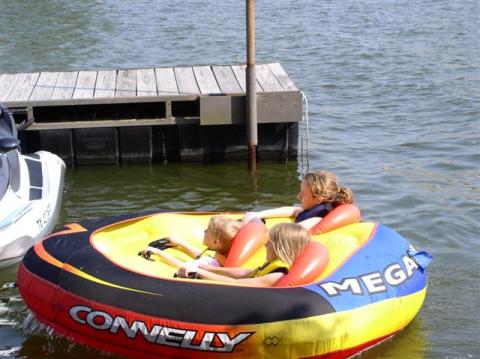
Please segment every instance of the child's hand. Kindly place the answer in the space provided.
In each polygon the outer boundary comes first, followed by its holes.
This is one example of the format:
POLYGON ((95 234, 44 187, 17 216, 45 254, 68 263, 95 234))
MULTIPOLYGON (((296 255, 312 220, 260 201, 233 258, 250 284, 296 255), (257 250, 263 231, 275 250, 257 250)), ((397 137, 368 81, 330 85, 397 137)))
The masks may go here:
POLYGON ((145 250, 141 250, 139 253, 138 251, 138 255, 148 259, 150 257, 151 253, 151 251, 150 253, 147 249, 143 249, 145 250))
POLYGON ((190 273, 194 273, 196 272, 198 268, 198 263, 188 262, 184 264, 184 266, 177 271, 177 276, 183 278, 188 278, 190 273))
POLYGON ((144 257, 144 258, 149 259, 153 252, 154 253, 158 253, 158 249, 153 247, 147 246, 146 248, 138 253, 138 255, 144 257))

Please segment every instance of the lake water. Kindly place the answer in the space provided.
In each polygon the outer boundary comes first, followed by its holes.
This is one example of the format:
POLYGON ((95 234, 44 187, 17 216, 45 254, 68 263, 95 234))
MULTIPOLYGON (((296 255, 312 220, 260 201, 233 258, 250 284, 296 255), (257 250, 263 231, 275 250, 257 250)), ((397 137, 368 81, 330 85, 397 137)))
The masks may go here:
MULTIPOLYGON (((417 247, 429 250, 435 258, 429 269, 429 289, 424 306, 414 321, 393 339, 363 354, 361 358, 478 358, 480 354, 480 248, 479 244, 480 156, 480 44, 479 40, 480 10, 478 0, 341 0, 262 0, 257 3, 257 62, 280 62, 309 99, 310 139, 309 165, 311 169, 328 169, 335 172, 342 183, 353 189, 365 220, 382 222, 398 231, 417 247)), ((0 0, 0 72, 207 64, 225 64, 245 62, 245 2, 240 0, 128 1, 103 0, 53 1, 0 0)), ((284 164, 259 164, 256 176, 249 175, 244 163, 213 165, 168 164, 69 168, 67 172, 63 210, 58 225, 82 219, 144 209, 219 210, 243 211, 295 203, 301 174, 306 168, 306 158, 284 164)), ((102 358, 106 355, 57 337, 31 321, 16 289, 0 292, 0 357, 17 358, 69 357, 74 358, 102 358)), ((0 283, 15 279, 15 271, 0 272, 0 283)))

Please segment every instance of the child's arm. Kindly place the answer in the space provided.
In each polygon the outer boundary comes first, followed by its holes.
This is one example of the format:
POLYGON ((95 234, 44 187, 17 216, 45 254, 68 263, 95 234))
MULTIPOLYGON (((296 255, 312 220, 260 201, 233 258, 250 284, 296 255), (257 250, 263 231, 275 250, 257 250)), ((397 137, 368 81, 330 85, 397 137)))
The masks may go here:
POLYGON ((255 269, 244 268, 240 267, 222 267, 214 266, 206 264, 201 264, 200 263, 199 268, 207 271, 213 273, 232 278, 246 278, 250 276, 250 275, 255 269))
POLYGON ((183 241, 177 237, 175 236, 170 236, 172 237, 168 237, 169 241, 173 244, 175 244, 183 248, 187 253, 188 254, 194 258, 195 258, 200 255, 202 251, 194 246, 188 243, 183 241))
POLYGON ((287 206, 283 207, 274 208, 256 212, 247 212, 245 216, 242 221, 246 223, 250 222, 253 218, 267 218, 290 217, 295 217, 304 209, 300 208, 302 207, 287 206))
POLYGON ((173 256, 157 248, 152 247, 148 247, 144 250, 146 251, 150 251, 154 254, 159 256, 164 262, 171 266, 176 268, 180 268, 184 266, 185 262, 184 262, 173 256))
MULTIPOLYGON (((202 278, 210 280, 235 284, 245 284, 253 286, 272 286, 281 279, 285 275, 282 273, 270 273, 263 276, 258 277, 254 278, 232 278, 227 276, 214 273, 198 267, 197 272, 202 278)), ((232 267, 228 269, 233 269, 232 267)))

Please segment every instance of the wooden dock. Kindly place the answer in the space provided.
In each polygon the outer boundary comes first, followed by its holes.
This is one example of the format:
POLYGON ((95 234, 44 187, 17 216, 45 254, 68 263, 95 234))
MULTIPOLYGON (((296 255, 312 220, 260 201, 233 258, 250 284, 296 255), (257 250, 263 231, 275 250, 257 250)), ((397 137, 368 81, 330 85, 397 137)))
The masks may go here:
MULTIPOLYGON (((136 69, 95 70, 60 72, 41 72, 12 74, 0 73, 0 101, 6 104, 14 113, 16 122, 28 127, 21 131, 22 148, 25 153, 42 149, 58 153, 68 164, 168 161, 222 161, 232 159, 245 159, 246 153, 245 112, 245 65, 212 65, 208 66, 159 67, 136 69)), ((301 92, 279 63, 256 65, 257 80, 258 136, 258 156, 260 160, 292 157, 296 157, 298 124, 302 114, 301 92)))

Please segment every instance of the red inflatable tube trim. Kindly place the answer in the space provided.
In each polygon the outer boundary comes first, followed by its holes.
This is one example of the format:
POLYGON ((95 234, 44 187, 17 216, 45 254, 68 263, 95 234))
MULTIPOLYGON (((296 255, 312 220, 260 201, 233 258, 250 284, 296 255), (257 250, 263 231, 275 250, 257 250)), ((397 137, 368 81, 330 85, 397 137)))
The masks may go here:
POLYGON ((328 249, 322 244, 318 242, 310 242, 303 251, 297 258, 289 270, 288 274, 283 277, 276 283, 275 287, 288 287, 305 285, 314 282, 324 271, 329 261, 328 249))
POLYGON ((335 208, 317 224, 311 228, 310 233, 314 235, 334 230, 347 225, 356 223, 360 222, 361 216, 360 211, 358 207, 352 204, 344 204, 338 206, 335 208))
POLYGON ((260 221, 252 221, 241 228, 233 240, 233 242, 227 258, 225 262, 225 267, 237 267, 241 266, 259 249, 264 246, 268 239, 267 235, 268 231, 265 225, 260 221))

